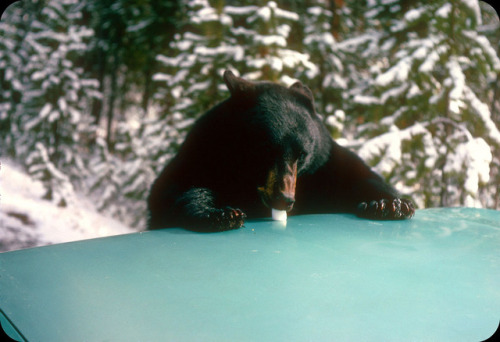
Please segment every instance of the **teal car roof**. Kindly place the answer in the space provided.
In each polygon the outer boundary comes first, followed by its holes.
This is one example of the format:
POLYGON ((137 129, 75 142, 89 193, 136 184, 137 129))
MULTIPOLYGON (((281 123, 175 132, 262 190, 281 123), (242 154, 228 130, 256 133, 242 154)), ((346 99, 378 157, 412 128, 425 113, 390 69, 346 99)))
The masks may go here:
POLYGON ((3 329, 14 339, 33 341, 348 341, 405 341, 409 340, 478 341, 488 338, 498 326, 500 315, 500 212, 487 209, 449 208, 418 210, 413 219, 401 221, 371 221, 344 214, 293 216, 285 223, 267 219, 247 222, 241 229, 219 233, 195 233, 180 229, 157 230, 8 252, 0 254, 0 314, 3 329))

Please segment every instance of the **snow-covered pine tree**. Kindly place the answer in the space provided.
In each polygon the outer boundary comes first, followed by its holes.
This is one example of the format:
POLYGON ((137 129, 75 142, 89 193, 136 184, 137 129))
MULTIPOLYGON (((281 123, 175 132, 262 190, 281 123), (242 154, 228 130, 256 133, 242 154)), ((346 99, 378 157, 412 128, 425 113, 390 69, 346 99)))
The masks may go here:
MULTIPOLYGON (((98 86, 96 81, 85 77, 84 70, 77 65, 86 50, 86 40, 92 36, 92 31, 75 23, 81 16, 79 0, 51 0, 46 2, 34 16, 30 31, 26 35, 22 49, 29 58, 23 70, 24 89, 21 100, 13 116, 19 123, 19 134, 16 140, 16 155, 22 159, 26 159, 28 169, 33 170, 34 164, 46 163, 46 169, 54 168, 66 175, 74 185, 85 175, 85 167, 82 155, 85 151, 81 139, 92 133, 91 120, 87 113, 88 99, 100 95, 96 90, 98 86)), ((34 172, 35 179, 44 173, 34 172)), ((55 182, 51 187, 56 187, 55 182)))
POLYGON ((231 17, 224 12, 222 6, 212 7, 208 0, 186 0, 184 5, 186 10, 188 21, 184 26, 182 32, 176 34, 170 45, 171 49, 169 56, 159 55, 157 58, 164 67, 163 71, 154 75, 153 79, 166 85, 162 93, 156 95, 156 99, 164 102, 167 108, 165 112, 174 115, 179 112, 184 118, 195 118, 224 98, 226 94, 220 91, 219 87, 222 73, 228 67, 236 67, 235 63, 242 61, 244 54, 243 48, 237 45, 235 39, 231 38, 228 32, 233 23, 231 17))
POLYGON ((324 0, 317 0, 315 5, 307 8, 303 18, 303 24, 304 36, 303 43, 304 49, 310 56, 310 61, 318 68, 317 72, 306 71, 298 77, 314 91, 317 110, 325 117, 325 122, 335 138, 341 138, 345 116, 343 103, 344 95, 348 86, 348 80, 344 75, 345 71, 344 64, 346 57, 345 53, 341 50, 335 36, 339 37, 339 33, 334 30, 333 23, 338 22, 342 8, 327 8, 324 0), (336 11, 334 14, 332 10, 336 11))
MULTIPOLYGON (((483 1, 479 1, 482 17, 482 23, 478 28, 478 32, 486 36, 497 53, 500 54, 500 21, 498 7, 494 8, 488 3, 483 1)), ((490 180, 489 184, 484 190, 485 194, 489 194, 489 199, 492 203, 488 203, 488 200, 484 200, 483 203, 487 203, 488 207, 500 209, 500 193, 499 189, 500 179, 500 149, 495 149, 493 152, 493 161, 494 165, 491 169, 490 180)), ((500 72, 494 77, 490 78, 490 82, 489 87, 491 96, 489 101, 492 120, 498 125, 500 125, 500 72)))
POLYGON ((379 48, 372 51, 379 57, 369 70, 373 76, 365 85, 363 95, 359 93, 351 99, 365 114, 365 120, 372 123, 361 128, 359 135, 365 142, 360 154, 388 179, 413 194, 419 207, 445 205, 491 206, 491 194, 485 194, 482 190, 489 181, 490 167, 499 167, 492 157, 492 151, 500 146, 500 134, 497 123, 492 119, 487 103, 491 96, 488 84, 500 70, 500 60, 488 40, 476 30, 482 19, 477 0, 463 1, 404 2, 377 0, 371 2, 371 10, 368 15, 374 25, 380 25, 384 29, 377 38, 379 48))
POLYGON ((309 79, 317 75, 318 69, 310 60, 309 55, 288 47, 288 42, 293 23, 299 21, 299 14, 281 9, 275 1, 268 1, 262 6, 244 6, 238 7, 226 6, 225 12, 232 15, 236 23, 229 32, 237 38, 238 45, 245 46, 245 66, 239 70, 245 78, 259 80, 268 80, 290 85, 296 80, 297 75, 306 73, 309 79))
POLYGON ((10 155, 15 157, 15 151, 16 139, 20 133, 19 118, 14 116, 16 105, 20 102, 22 93, 24 88, 21 81, 22 77, 22 71, 20 66, 25 65, 27 60, 26 52, 22 48, 23 42, 29 28, 32 16, 28 15, 33 12, 35 7, 38 5, 37 0, 32 2, 17 2, 11 5, 3 14, 0 23, 0 155, 10 155))
MULTIPOLYGON (((101 138, 97 139, 95 153, 89 166, 91 173, 89 189, 96 202, 97 209, 119 219, 131 227, 142 229, 146 226, 146 199, 148 195, 150 186, 155 179, 156 173, 153 167, 156 163, 151 158, 149 146, 144 145, 143 136, 138 128, 131 127, 129 123, 120 123, 117 128, 117 140, 115 144, 114 154, 109 153, 106 142, 101 138)), ((157 137, 151 136, 152 139, 157 137)))
POLYGON ((128 211, 123 202, 123 197, 121 193, 121 182, 117 175, 123 164, 122 160, 109 152, 108 145, 103 137, 97 137, 95 141, 95 147, 93 150, 93 154, 90 159, 88 167, 90 176, 87 180, 89 192, 90 196, 93 200, 97 209, 125 222, 126 220, 128 211))
POLYGON ((151 158, 151 144, 144 144, 144 132, 139 129, 144 127, 139 127, 135 130, 131 130, 129 125, 123 124, 118 127, 118 136, 122 137, 126 137, 128 141, 120 142, 116 143, 116 150, 119 155, 123 155, 125 162, 121 163, 115 175, 119 181, 121 194, 119 202, 124 202, 124 206, 128 211, 126 215, 122 215, 122 219, 132 227, 145 228, 146 224, 147 213, 146 208, 146 199, 149 194, 150 187, 157 175, 156 164, 157 160, 151 158))
POLYGON ((41 142, 35 144, 34 149, 28 156, 25 162, 28 167, 28 173, 34 178, 40 181, 44 187, 46 191, 42 198, 49 201, 52 201, 60 207, 65 207, 73 202, 74 198, 74 189, 68 176, 59 170, 51 161, 47 150, 41 142))

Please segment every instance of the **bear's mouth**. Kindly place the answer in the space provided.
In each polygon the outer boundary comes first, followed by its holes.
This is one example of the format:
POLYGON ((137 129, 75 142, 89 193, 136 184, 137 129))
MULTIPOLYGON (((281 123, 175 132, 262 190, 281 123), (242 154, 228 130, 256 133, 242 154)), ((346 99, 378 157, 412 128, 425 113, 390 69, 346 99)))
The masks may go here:
POLYGON ((295 193, 297 174, 297 161, 290 163, 285 163, 285 167, 279 168, 276 164, 268 173, 265 186, 259 187, 257 189, 263 204, 267 207, 272 209, 289 211, 292 210, 295 200, 295 193), (284 171, 279 172, 280 168, 284 171))
MULTIPOLYGON (((293 197, 289 197, 282 194, 279 194, 275 196, 270 197, 264 194, 260 193, 261 200, 264 205, 269 208, 281 211, 286 211, 288 212, 292 210, 295 202, 295 200, 293 197)), ((259 193, 261 190, 261 188, 259 188, 259 193)))

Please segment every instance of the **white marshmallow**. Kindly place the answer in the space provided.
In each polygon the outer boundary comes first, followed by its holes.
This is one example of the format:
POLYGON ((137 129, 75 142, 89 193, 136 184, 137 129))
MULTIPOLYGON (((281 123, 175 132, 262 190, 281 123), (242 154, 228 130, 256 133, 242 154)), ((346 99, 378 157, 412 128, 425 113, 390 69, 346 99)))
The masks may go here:
POLYGON ((283 210, 280 210, 272 209, 272 219, 278 221, 286 221, 287 219, 287 212, 283 210))

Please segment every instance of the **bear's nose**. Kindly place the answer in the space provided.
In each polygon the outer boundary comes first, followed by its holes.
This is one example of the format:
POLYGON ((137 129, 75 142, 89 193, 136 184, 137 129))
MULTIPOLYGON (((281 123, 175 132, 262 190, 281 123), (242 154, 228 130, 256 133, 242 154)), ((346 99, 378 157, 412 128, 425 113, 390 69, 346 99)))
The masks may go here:
POLYGON ((283 210, 290 211, 293 207, 295 201, 294 197, 281 193, 276 197, 274 202, 273 204, 273 208, 279 210, 283 210))

